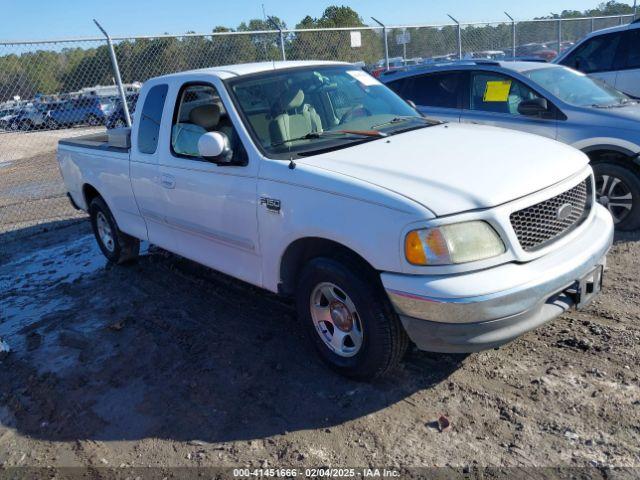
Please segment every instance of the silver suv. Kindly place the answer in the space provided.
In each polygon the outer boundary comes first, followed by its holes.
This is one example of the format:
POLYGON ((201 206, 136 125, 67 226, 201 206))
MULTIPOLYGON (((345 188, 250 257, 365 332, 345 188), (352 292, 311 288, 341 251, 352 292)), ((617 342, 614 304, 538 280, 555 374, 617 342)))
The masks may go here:
POLYGON ((611 213, 619 230, 634 230, 640 228, 640 105, 634 100, 600 81, 563 66, 543 63, 520 62, 464 61, 445 64, 411 68, 387 73, 381 76, 381 80, 402 97, 415 103, 421 114, 444 121, 478 123, 519 130, 549 137, 578 148, 589 156, 596 175, 596 192, 600 201, 611 213))
POLYGON ((554 63, 570 67, 600 79, 630 96, 640 98, 640 18, 631 24, 602 30, 587 35, 584 39, 555 59, 554 63))

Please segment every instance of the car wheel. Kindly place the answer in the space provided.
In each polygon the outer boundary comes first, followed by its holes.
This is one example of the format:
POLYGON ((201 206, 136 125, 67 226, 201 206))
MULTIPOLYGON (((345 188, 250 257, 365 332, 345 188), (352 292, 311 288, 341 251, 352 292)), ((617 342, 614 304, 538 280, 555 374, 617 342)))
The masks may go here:
POLYGON ((598 202, 608 209, 613 218, 616 229, 625 231, 634 230, 640 228, 640 179, 637 173, 630 169, 617 164, 603 162, 594 164, 595 186, 598 202))
POLYGON ((140 241, 120 231, 108 207, 102 198, 97 197, 90 202, 89 212, 93 231, 99 246, 102 252, 109 261, 116 264, 123 264, 131 261, 137 258, 139 254, 140 241))
POLYGON ((27 120, 27 121, 22 122, 19 126, 19 129, 22 131, 29 131, 33 129, 33 125, 32 122, 27 120))
POLYGON ((49 130, 55 130, 59 128, 59 126, 57 122, 54 119, 48 118, 45 124, 45 128, 49 130))
POLYGON ((374 273, 354 262, 347 259, 340 261, 330 258, 317 258, 310 261, 304 268, 301 274, 296 296, 296 303, 298 315, 322 360, 332 369, 348 377, 363 380, 370 380, 384 375, 396 366, 406 351, 409 341, 397 315, 393 310, 387 297, 374 273))
POLYGON ((98 117, 94 115, 90 115, 87 119, 87 121, 88 125, 93 126, 98 126, 102 123, 98 117))

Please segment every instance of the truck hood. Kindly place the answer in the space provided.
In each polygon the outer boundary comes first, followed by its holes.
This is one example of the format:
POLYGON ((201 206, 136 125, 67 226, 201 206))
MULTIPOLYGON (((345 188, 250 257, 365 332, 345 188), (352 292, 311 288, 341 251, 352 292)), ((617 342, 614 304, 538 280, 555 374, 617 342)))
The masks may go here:
POLYGON ((421 129, 310 157, 302 158, 298 162, 365 181, 416 201, 438 216, 497 206, 551 186, 579 172, 588 162, 586 155, 571 147, 543 137, 493 127, 457 124, 445 124, 421 129))

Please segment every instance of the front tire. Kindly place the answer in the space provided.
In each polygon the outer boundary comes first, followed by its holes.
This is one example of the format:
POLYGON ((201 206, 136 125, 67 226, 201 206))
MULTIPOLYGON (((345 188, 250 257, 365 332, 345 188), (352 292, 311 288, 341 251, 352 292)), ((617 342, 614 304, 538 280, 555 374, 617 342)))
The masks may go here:
POLYGON ((394 311, 374 272, 354 261, 320 257, 312 260, 305 266, 300 276, 296 297, 297 313, 312 342, 324 363, 342 375, 359 380, 370 380, 385 375, 397 365, 406 351, 409 341, 397 315, 394 311))
POLYGON ((109 261, 116 264, 123 264, 135 260, 139 254, 140 241, 120 231, 108 207, 102 198, 96 197, 90 203, 89 211, 92 228, 98 244, 102 252, 109 261))
POLYGON ((600 162, 593 165, 596 187, 596 193, 598 202, 608 209, 614 220, 616 229, 624 231, 640 229, 640 179, 637 173, 630 169, 617 164, 606 162, 600 162))

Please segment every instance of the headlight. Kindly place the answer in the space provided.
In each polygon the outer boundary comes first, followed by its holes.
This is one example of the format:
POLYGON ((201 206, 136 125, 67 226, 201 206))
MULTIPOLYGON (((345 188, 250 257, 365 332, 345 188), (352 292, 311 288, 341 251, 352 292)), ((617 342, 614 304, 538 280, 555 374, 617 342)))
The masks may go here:
POLYGON ((405 256, 410 263, 416 265, 444 265, 465 263, 495 257, 505 252, 505 246, 495 230, 487 223, 483 221, 472 221, 425 229, 411 231, 405 238, 405 256))

